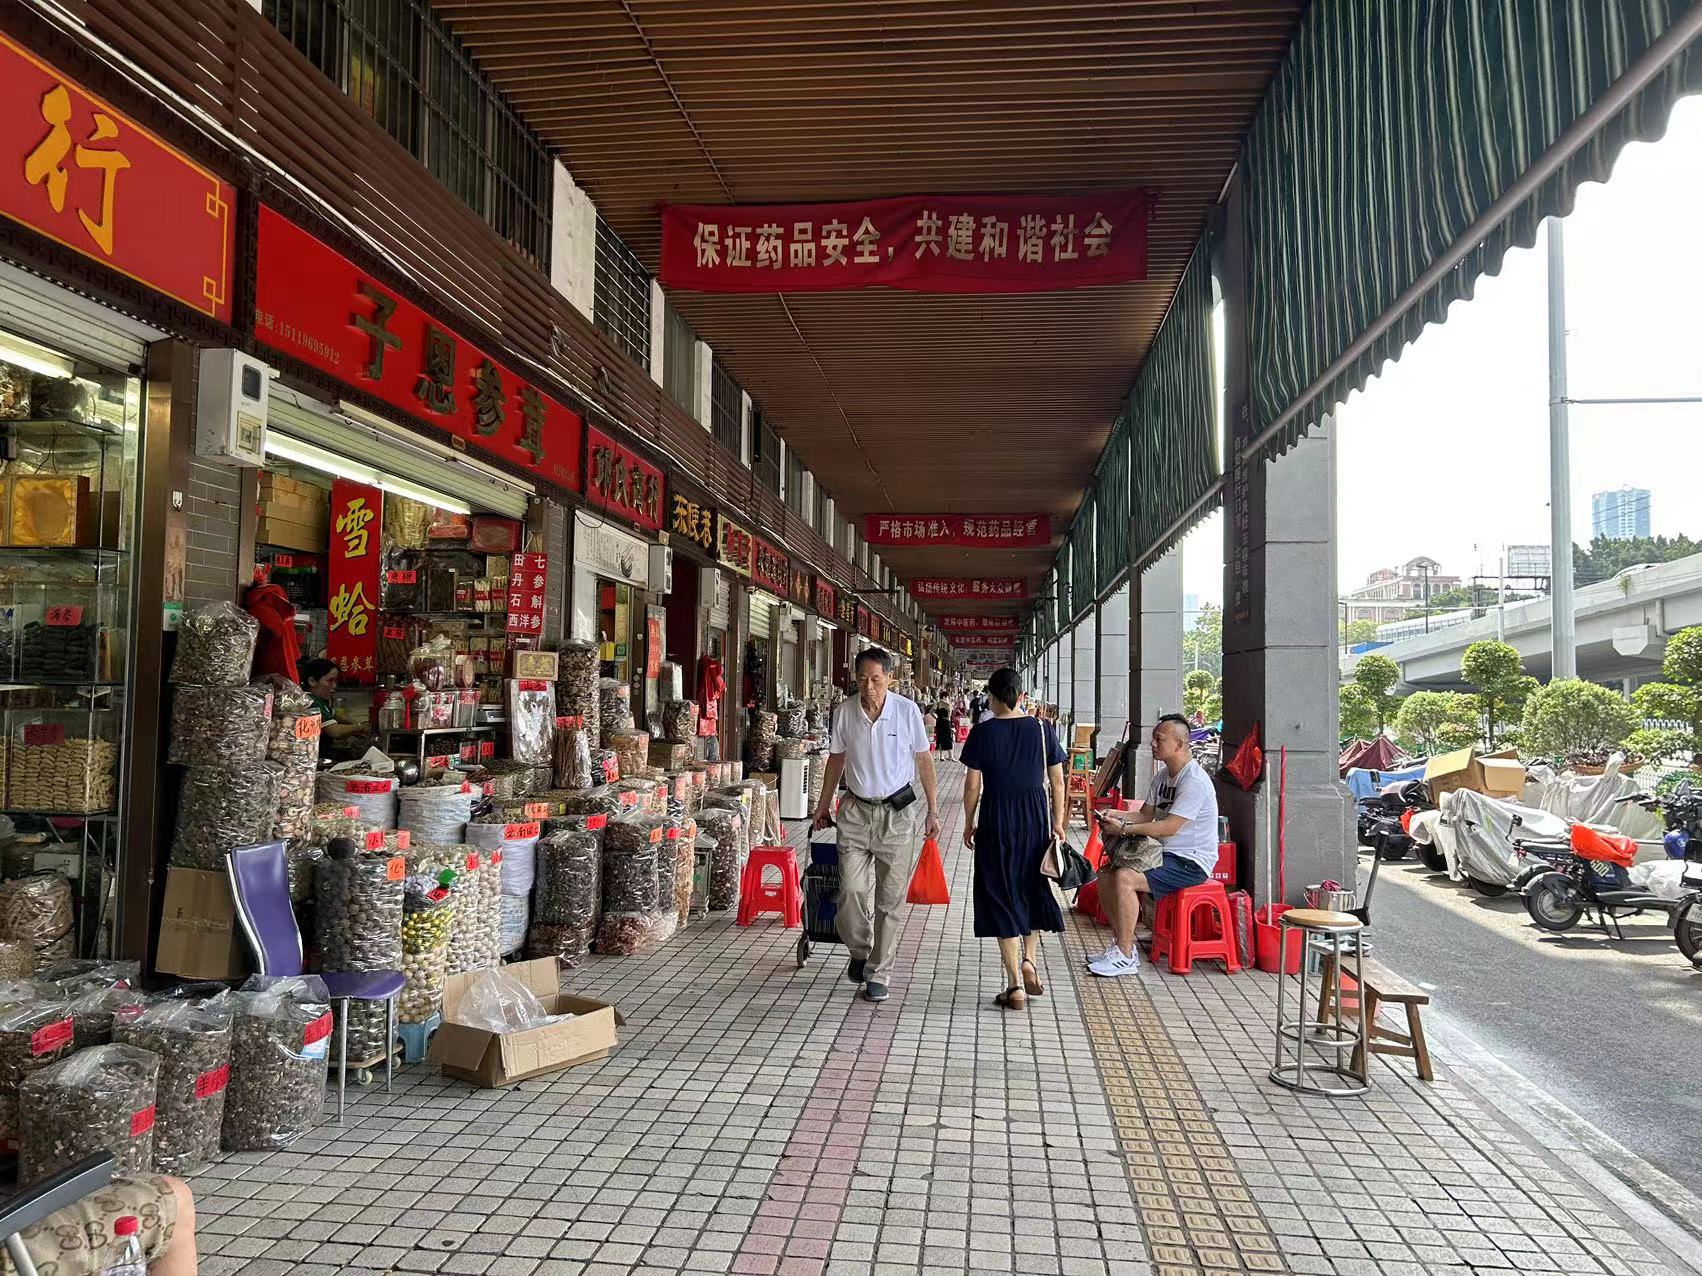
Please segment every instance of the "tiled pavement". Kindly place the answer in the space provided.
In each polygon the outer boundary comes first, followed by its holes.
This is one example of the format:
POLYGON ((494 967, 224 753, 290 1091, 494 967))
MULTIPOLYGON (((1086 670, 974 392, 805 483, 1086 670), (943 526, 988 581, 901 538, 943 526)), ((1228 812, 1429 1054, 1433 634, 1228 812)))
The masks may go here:
MULTIPOLYGON (((352 1101, 348 1119, 280 1153, 233 1155, 196 1178, 205 1273, 447 1272, 518 1276, 654 1276, 690 1272, 801 1276, 943 1276, 948 1272, 1088 1276, 1271 1271, 1405 1276, 1485 1270, 1629 1274, 1668 1272, 1592 1191, 1531 1148, 1447 1077, 1423 1085, 1390 1060, 1376 1061, 1372 1095, 1356 1100, 1301 1099, 1267 1083, 1274 984, 1268 975, 1154 972, 1108 984, 1080 973, 1079 956, 1104 938, 1079 924, 1042 950, 1048 993, 1019 1015, 989 1005, 1002 980, 991 943, 972 939, 968 856, 957 843, 958 809, 949 804, 945 839, 955 905, 909 911, 893 999, 880 1009, 855 1000, 836 946, 795 967, 796 932, 713 920, 645 957, 594 959, 574 976, 576 988, 618 1003, 628 1022, 613 1058, 503 1091, 480 1091, 410 1067, 389 1097, 377 1086, 352 1101)), ((962 770, 946 763, 943 788, 954 802, 962 770)))

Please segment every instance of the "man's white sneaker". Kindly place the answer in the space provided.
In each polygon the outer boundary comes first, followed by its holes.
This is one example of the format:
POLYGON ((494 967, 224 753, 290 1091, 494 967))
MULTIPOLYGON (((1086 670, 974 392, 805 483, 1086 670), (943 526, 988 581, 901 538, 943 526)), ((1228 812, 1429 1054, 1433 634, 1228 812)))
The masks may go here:
POLYGON ((1113 939, 1101 954, 1087 956, 1084 962, 1085 966, 1091 970, 1095 964, 1119 955, 1121 951, 1113 939))
POLYGON ((1114 945, 1112 949, 1089 965, 1088 970, 1096 976, 1111 978, 1135 974, 1139 969, 1139 959, 1134 955, 1124 953, 1114 945))

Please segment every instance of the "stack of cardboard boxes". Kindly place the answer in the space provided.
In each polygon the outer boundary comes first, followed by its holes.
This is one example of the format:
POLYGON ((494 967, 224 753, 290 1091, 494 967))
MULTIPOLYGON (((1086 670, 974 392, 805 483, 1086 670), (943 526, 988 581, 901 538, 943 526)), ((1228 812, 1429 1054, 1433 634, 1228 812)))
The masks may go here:
POLYGON ((326 489, 307 482, 269 471, 260 474, 259 515, 256 537, 259 544, 324 554, 329 542, 328 516, 330 495, 326 489))

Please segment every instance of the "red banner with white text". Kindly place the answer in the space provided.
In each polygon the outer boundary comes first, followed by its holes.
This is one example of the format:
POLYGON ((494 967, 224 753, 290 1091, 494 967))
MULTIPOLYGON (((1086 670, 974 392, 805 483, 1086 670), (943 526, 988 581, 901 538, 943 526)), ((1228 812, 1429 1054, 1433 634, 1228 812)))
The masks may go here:
POLYGON ((1006 616, 943 615, 932 619, 939 629, 975 632, 1002 633, 1014 635, 1020 631, 1021 624, 1017 617, 1006 616))
POLYGON ((975 578, 924 578, 912 579, 909 587, 913 596, 920 601, 1022 601, 1028 597, 1027 581, 1021 577, 975 578))
POLYGON ((884 287, 919 292, 960 293, 1043 292, 1140 280, 1147 274, 1147 228, 1155 199, 1146 190, 1109 190, 1077 196, 1010 195, 908 196, 843 203, 772 205, 664 205, 660 282, 665 286, 705 292, 771 293, 884 287))
POLYGON ((958 649, 979 648, 987 648, 1006 651, 1013 650, 1015 645, 1014 636, 1008 635, 978 634, 955 634, 949 640, 953 647, 958 649))
POLYGON ((327 587, 328 608, 326 654, 338 667, 341 686, 374 685, 378 628, 377 605, 380 594, 382 492, 376 488, 337 477, 332 484, 330 507, 330 547, 327 587))
POLYGON ((906 515, 865 515, 864 538, 870 545, 891 546, 943 546, 1005 549, 1049 546, 1052 538, 1050 516, 1046 514, 1006 515, 906 515))

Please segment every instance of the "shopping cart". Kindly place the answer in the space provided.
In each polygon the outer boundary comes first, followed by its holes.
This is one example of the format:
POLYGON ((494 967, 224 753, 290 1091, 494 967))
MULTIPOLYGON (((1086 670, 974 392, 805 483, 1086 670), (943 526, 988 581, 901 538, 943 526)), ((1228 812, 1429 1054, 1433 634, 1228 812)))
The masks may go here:
POLYGON ((839 885, 840 881, 837 846, 834 834, 829 830, 815 835, 809 846, 810 862, 803 875, 803 932, 797 943, 797 966, 801 969, 808 961, 814 944, 836 944, 840 942, 836 928, 839 885))

